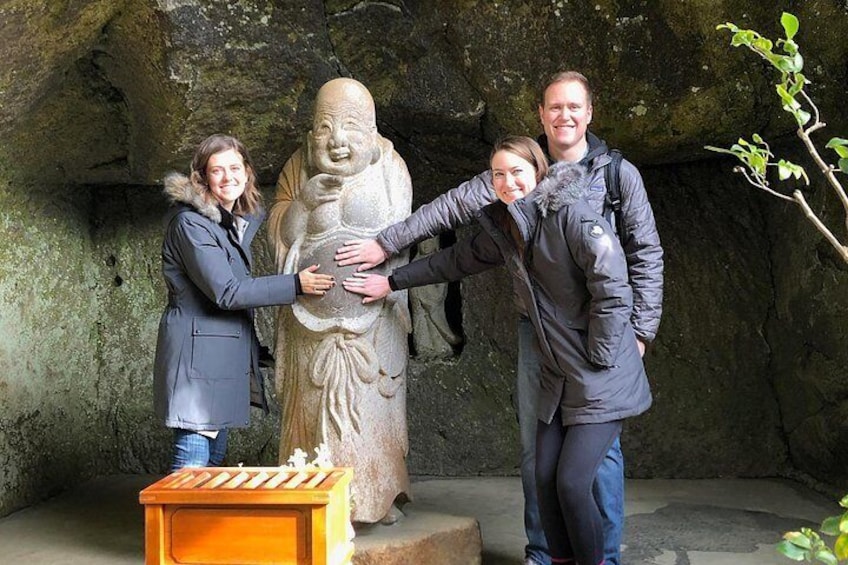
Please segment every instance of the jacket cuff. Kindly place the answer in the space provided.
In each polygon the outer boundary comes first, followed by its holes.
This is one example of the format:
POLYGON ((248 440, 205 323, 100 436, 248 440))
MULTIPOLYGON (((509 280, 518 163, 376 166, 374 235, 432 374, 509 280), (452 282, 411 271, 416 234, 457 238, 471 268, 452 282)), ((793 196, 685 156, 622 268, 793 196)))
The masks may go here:
POLYGON ((385 236, 383 232, 381 232, 375 237, 375 241, 380 245, 387 257, 387 258, 397 254, 398 250, 393 247, 385 236))
POLYGON ((387 278, 388 280, 389 286, 392 291, 398 291, 399 289, 396 284, 393 275, 389 275, 387 278))

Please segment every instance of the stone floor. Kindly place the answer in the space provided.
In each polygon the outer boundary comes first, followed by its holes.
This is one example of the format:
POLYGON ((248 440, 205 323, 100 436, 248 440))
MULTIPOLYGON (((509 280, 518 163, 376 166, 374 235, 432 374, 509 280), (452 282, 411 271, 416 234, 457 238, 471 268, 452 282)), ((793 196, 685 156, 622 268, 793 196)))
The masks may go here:
MULTIPOLYGON (((626 565, 784 565, 792 562, 778 555, 773 549, 782 532, 805 525, 814 525, 839 510, 836 504, 794 483, 776 480, 628 480, 626 499, 627 519, 623 560, 626 565)), ((144 563, 143 512, 137 501, 139 491, 159 478, 152 476, 113 476, 96 479, 53 499, 0 519, 0 563, 44 565, 115 565, 144 563)), ((522 562, 524 541, 521 512, 521 489, 518 477, 498 478, 418 479, 413 486, 414 504, 421 510, 476 517, 480 524, 484 548, 483 565, 516 565, 522 562)))

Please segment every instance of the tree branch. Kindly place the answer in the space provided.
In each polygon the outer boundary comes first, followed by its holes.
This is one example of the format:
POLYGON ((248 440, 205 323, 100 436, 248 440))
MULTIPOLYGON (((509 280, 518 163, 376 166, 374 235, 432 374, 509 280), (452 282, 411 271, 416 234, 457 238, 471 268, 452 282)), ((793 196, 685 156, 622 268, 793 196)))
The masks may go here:
POLYGON ((790 197, 775 191, 772 189, 765 183, 751 177, 746 169, 738 166, 735 170, 743 175, 749 184, 757 188, 766 192, 775 197, 786 200, 790 202, 796 203, 796 200, 790 197))
POLYGON ((808 219, 838 252, 843 260, 848 264, 848 247, 844 246, 840 242, 812 210, 800 190, 796 189, 793 193, 795 202, 801 207, 805 215, 808 219))

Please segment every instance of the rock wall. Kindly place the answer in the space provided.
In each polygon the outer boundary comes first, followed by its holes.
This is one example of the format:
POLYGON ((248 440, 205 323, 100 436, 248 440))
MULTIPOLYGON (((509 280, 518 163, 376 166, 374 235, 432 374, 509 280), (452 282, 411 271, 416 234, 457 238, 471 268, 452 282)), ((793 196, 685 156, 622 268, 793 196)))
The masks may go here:
MULTIPOLYGON (((328 78, 351 75, 369 86, 377 103, 379 127, 408 162, 418 206, 485 168, 490 145, 502 133, 538 133, 536 85, 541 77, 570 66, 586 72, 596 89, 594 130, 643 168, 668 261, 665 314, 658 341, 646 357, 656 402, 649 414, 629 422, 623 440, 629 475, 638 477, 769 476, 802 473, 841 488, 846 487, 844 336, 846 269, 795 209, 753 191, 729 171, 734 164, 702 150, 704 144, 725 145, 757 131, 790 148, 792 124, 780 115, 770 78, 753 54, 729 48, 729 36, 714 25, 730 20, 775 37, 782 8, 798 14, 808 77, 833 136, 848 131, 841 100, 846 79, 848 8, 838 0, 781 1, 771 5, 745 0, 547 2, 294 0, 225 2, 217 0, 33 1, 9 0, 0 11, 0 223, 4 240, 0 274, 0 515, 98 473, 164 471, 168 458, 169 435, 151 417, 151 369, 157 324, 165 298, 158 257, 164 203, 158 181, 167 170, 186 170, 195 143, 214 131, 232 132, 250 147, 269 199, 277 172, 308 130, 315 91, 328 78)), ((410 469, 420 474, 507 474, 517 472, 517 432, 511 402, 516 332, 507 277, 497 271, 469 279, 453 289, 466 344, 452 360, 412 363, 409 386, 410 469)), ((231 462, 274 464, 279 414, 273 412, 232 437, 231 462)), ((260 331, 267 343, 273 340, 274 311, 260 312, 260 331)), ((834 204, 825 187, 816 185, 810 193, 817 209, 834 204)), ((261 241, 256 251, 266 272, 272 269, 267 247, 261 241)))
POLYGON ((100 290, 97 270, 91 259, 93 244, 86 214, 91 195, 81 188, 40 186, 19 176, 4 155, 0 157, 0 223, 4 240, 0 250, 0 433, 0 515, 54 493, 86 476, 96 474, 102 461, 109 462, 113 455, 111 433, 102 424, 103 397, 109 376, 101 373, 98 359, 100 290))

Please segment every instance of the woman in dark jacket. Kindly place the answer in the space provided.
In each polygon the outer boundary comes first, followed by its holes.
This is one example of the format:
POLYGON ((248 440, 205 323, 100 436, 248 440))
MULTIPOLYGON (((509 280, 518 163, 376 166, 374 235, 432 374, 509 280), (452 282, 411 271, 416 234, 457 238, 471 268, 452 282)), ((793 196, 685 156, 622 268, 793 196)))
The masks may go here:
POLYGON ((253 324, 253 307, 292 304, 299 293, 322 295, 335 284, 331 276, 317 273, 318 265, 313 265, 298 274, 251 277, 252 259, 250 245, 264 217, 260 204, 261 196, 255 184, 255 170, 246 148, 233 137, 217 134, 209 137, 200 144, 193 158, 190 178, 173 172, 165 178, 165 192, 174 204, 165 217, 166 230, 162 248, 163 273, 168 291, 168 303, 160 321, 154 369, 154 402, 156 414, 175 433, 172 471, 184 467, 215 466, 222 462, 226 449, 228 428, 248 426, 250 401, 267 410, 258 362, 260 347, 253 324))
POLYGON ((556 163, 539 186, 527 171, 538 172, 537 144, 529 138, 515 137, 496 143, 492 158, 493 183, 499 202, 484 207, 478 220, 484 230, 446 250, 393 271, 391 277, 358 274, 344 281, 345 289, 366 296, 365 302, 385 296, 389 291, 454 280, 506 263, 519 282, 515 288, 533 323, 541 350, 542 370, 537 409, 536 475, 541 516, 553 563, 601 564, 604 546, 601 515, 592 493, 593 479, 604 456, 621 431, 622 419, 642 413, 651 405, 651 395, 630 319, 633 302, 624 253, 610 226, 585 202, 586 172, 580 165, 556 163))

